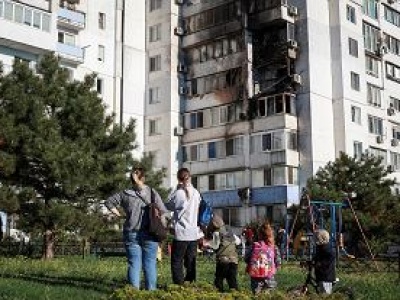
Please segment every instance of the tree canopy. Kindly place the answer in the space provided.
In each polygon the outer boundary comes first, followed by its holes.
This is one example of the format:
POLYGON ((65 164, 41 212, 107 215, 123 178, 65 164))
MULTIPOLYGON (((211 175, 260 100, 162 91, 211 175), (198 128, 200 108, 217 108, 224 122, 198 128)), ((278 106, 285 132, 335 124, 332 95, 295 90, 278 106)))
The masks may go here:
MULTIPOLYGON (((35 71, 29 68, 28 64, 16 59, 10 74, 0 74, 0 210, 21 214, 21 222, 31 232, 37 228, 49 236, 61 229, 88 231, 94 229, 90 225, 98 216, 100 200, 106 198, 110 193, 127 186, 126 174, 134 162, 131 152, 136 148, 135 137, 135 124, 133 120, 127 126, 115 124, 113 115, 106 115, 106 108, 94 89, 95 75, 87 75, 83 81, 69 81, 67 71, 60 67, 58 58, 53 55, 47 55, 38 64, 35 71)), ((164 174, 163 170, 153 173, 153 177, 162 176, 156 183, 160 183, 164 174)), ((145 157, 145 162, 151 170, 151 158, 145 157)))
MULTIPOLYGON (((395 231, 399 229, 398 213, 400 212, 399 197, 393 194, 393 190, 396 180, 388 178, 391 171, 382 163, 382 158, 366 154, 359 159, 353 158, 342 152, 339 157, 334 161, 329 163, 324 167, 317 171, 314 177, 309 180, 307 186, 310 194, 313 199, 321 199, 329 201, 343 201, 345 197, 349 197, 363 228, 370 239, 381 239, 394 240, 398 239, 398 235, 395 231)), ((347 226, 347 230, 352 231, 354 239, 360 237, 358 228, 351 211, 344 209, 344 219, 347 226)))

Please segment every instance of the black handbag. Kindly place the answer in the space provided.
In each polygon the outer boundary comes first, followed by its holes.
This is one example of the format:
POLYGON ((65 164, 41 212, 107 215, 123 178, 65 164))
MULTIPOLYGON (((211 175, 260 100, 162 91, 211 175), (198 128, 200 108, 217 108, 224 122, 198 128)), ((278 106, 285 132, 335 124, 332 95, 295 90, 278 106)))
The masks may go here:
POLYGON ((162 212, 159 208, 155 200, 155 194, 152 188, 151 189, 151 201, 149 204, 137 193, 138 197, 140 197, 142 201, 148 205, 148 215, 149 219, 147 231, 151 235, 159 242, 161 242, 167 238, 169 231, 169 229, 163 221, 162 218, 162 212))

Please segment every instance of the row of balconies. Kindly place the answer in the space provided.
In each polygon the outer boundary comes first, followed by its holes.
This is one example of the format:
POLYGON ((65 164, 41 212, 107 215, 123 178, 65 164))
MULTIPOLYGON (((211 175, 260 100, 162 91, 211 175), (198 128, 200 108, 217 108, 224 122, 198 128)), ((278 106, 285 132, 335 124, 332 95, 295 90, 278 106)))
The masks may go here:
POLYGON ((41 54, 52 51, 56 51, 62 58, 74 63, 82 63, 84 56, 84 50, 78 45, 65 44, 56 42, 57 35, 57 31, 63 28, 68 30, 68 32, 76 32, 76 34, 85 27, 85 14, 79 11, 75 11, 60 7, 57 12, 57 22, 55 25, 55 20, 52 14, 44 10, 38 8, 36 9, 23 3, 17 3, 12 2, 10 3, 19 9, 17 10, 23 12, 20 18, 15 7, 15 13, 3 21, 0 30, 0 36, 12 39, 16 48, 29 52, 37 54, 41 54), (24 26, 24 30, 21 30, 21 26, 24 26))

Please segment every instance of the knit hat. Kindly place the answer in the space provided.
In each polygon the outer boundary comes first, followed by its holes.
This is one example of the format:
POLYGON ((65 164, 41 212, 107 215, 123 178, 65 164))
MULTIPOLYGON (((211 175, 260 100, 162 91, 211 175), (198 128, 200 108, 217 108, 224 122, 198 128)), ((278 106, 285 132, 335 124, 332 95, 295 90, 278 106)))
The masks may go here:
POLYGON ((224 227, 224 222, 222 218, 219 216, 215 214, 214 215, 212 219, 212 224, 214 228, 218 229, 222 227, 223 225, 224 227))
POLYGON ((328 244, 330 239, 330 235, 328 231, 321 229, 319 230, 317 230, 314 234, 316 242, 317 245, 321 245, 328 244))

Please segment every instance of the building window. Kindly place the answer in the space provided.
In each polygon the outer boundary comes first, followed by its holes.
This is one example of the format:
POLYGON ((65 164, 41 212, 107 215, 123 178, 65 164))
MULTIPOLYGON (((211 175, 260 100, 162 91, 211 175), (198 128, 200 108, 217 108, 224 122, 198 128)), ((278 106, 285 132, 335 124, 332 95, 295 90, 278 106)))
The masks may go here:
POLYGON ((381 165, 386 166, 387 164, 387 151, 385 150, 380 149, 372 147, 370 147, 368 153, 369 151, 369 154, 375 157, 380 158, 378 157, 382 158, 382 160, 381 165))
POLYGON ((159 0, 150 0, 150 12, 161 8, 161 2, 163 1, 159 0))
POLYGON ((361 124, 361 108, 356 106, 351 106, 351 116, 352 122, 356 123, 357 124, 361 124))
POLYGON ((149 42, 155 42, 161 40, 161 24, 157 24, 149 27, 149 42))
POLYGON ((190 114, 190 129, 202 128, 204 126, 203 117, 203 112, 201 111, 197 112, 195 112, 190 114))
POLYGON ((379 77, 379 62, 377 59, 367 55, 365 56, 366 72, 366 73, 370 75, 375 77, 379 77))
POLYGON ((383 135, 383 120, 380 118, 373 116, 369 115, 368 118, 368 127, 369 133, 379 135, 383 135))
POLYGON ((264 98, 260 98, 257 102, 257 113, 259 117, 269 116, 284 113, 291 114, 295 115, 295 96, 290 94, 281 94, 279 95, 271 96, 264 98))
POLYGON ((400 27, 400 12, 397 11, 385 5, 384 8, 384 16, 386 21, 398 27, 400 27))
POLYGON ((157 56, 150 57, 150 72, 159 71, 161 70, 161 55, 155 55, 157 56))
POLYGON ((374 19, 377 19, 378 17, 378 7, 379 3, 375 0, 363 0, 362 6, 362 10, 364 14, 374 19))
POLYGON ((151 136, 160 134, 160 120, 158 119, 152 119, 154 120, 149 120, 149 135, 151 136))
POLYGON ((395 81, 400 82, 400 67, 395 65, 388 62, 386 62, 386 76, 387 78, 395 81))
POLYGON ((374 53, 378 53, 379 49, 379 38, 380 34, 379 29, 370 25, 366 23, 363 23, 363 30, 364 44, 364 48, 369 51, 374 53))
POLYGON ((353 144, 353 148, 354 158, 357 159, 361 159, 363 150, 362 147, 362 142, 356 141, 355 140, 353 144))
POLYGON ((346 9, 347 20, 355 24, 356 24, 356 11, 354 7, 349 5, 348 6, 347 4, 346 9))
POLYGON ((350 38, 348 39, 349 43, 349 53, 351 56, 358 57, 358 44, 357 40, 350 38))
POLYGON ((75 35, 69 33, 63 32, 58 32, 58 42, 64 44, 72 46, 75 46, 75 35))
POLYGON ((400 56, 400 40, 395 38, 391 36, 386 34, 386 45, 389 52, 396 55, 400 56))
POLYGON ((103 45, 99 45, 98 48, 98 61, 103 62, 104 62, 105 58, 105 47, 103 45))
POLYGON ((209 175, 208 178, 208 190, 215 190, 216 186, 215 177, 215 175, 209 175))
POLYGON ((216 143, 217 142, 209 142, 208 145, 208 157, 209 159, 213 159, 217 158, 216 143))
POLYGON ((153 87, 149 89, 149 104, 155 104, 160 102, 160 88, 158 87, 153 87))
POLYGON ((359 74, 355 73, 356 72, 351 72, 351 87, 353 90, 360 91, 360 78, 359 74))
POLYGON ((396 110, 398 112, 400 112, 400 99, 395 98, 393 97, 389 97, 390 101, 389 106, 396 110))
POLYGON ((103 30, 106 29, 106 14, 101 12, 99 12, 98 19, 98 23, 99 29, 103 30))
POLYGON ((240 155, 243 154, 243 138, 241 137, 237 137, 239 138, 235 138, 226 140, 226 156, 240 155))
POLYGON ((97 93, 102 94, 103 94, 103 79, 99 78, 97 78, 96 83, 96 87, 97 93))
POLYGON ((395 152, 390 152, 390 164, 392 165, 393 171, 397 171, 400 170, 400 154, 395 152))
POLYGON ((381 107, 381 89, 378 87, 369 83, 367 83, 367 100, 368 104, 379 107, 381 107))
POLYGON ((393 126, 392 131, 392 135, 393 139, 400 140, 400 127, 398 126, 393 126))

